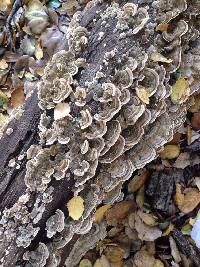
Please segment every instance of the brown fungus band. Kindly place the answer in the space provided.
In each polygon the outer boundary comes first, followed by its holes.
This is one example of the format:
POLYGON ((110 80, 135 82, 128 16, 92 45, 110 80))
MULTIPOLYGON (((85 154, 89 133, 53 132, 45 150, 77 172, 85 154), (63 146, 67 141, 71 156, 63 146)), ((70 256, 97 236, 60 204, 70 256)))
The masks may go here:
POLYGON ((94 0, 89 2, 83 13, 77 12, 73 17, 69 26, 67 34, 69 49, 60 51, 55 54, 45 69, 45 73, 38 87, 39 104, 43 112, 40 119, 39 128, 40 145, 30 149, 25 178, 27 193, 19 199, 15 206, 4 211, 0 223, 0 243, 7 249, 12 242, 16 242, 18 246, 28 247, 38 233, 37 222, 41 220, 48 203, 52 202, 55 188, 49 185, 54 180, 74 179, 74 185, 72 189, 74 197, 80 196, 84 201, 84 209, 76 221, 59 209, 46 221, 46 235, 49 239, 45 244, 41 242, 35 250, 25 252, 23 259, 27 261, 28 266, 59 266, 61 258, 62 250, 76 234, 81 235, 66 261, 66 266, 75 266, 84 253, 95 245, 96 241, 105 237, 106 225, 93 225, 95 209, 101 203, 113 203, 120 200, 123 196, 121 189, 124 181, 128 180, 136 169, 140 169, 157 157, 157 151, 161 149, 165 143, 172 139, 173 133, 182 125, 193 94, 199 90, 200 50, 200 42, 198 28, 194 21, 190 21, 191 3, 184 0, 175 1, 148 1, 148 5, 139 5, 140 1, 118 1, 109 3, 102 1, 94 0), (27 208, 33 193, 36 194, 34 207, 31 211, 27 208), (189 42, 194 43, 190 48, 189 42), (165 23, 168 27, 161 27, 165 23), (95 237, 94 242, 90 241, 95 237))

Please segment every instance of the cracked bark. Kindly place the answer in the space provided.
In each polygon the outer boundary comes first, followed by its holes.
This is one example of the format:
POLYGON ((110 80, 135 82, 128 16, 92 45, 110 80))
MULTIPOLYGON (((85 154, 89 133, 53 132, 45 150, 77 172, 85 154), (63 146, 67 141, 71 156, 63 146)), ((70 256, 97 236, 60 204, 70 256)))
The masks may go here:
MULTIPOLYGON (((41 113, 41 111, 38 106, 37 92, 35 91, 29 98, 25 104, 22 116, 18 119, 14 119, 8 124, 7 128, 12 128, 14 132, 10 135, 6 135, 6 129, 0 141, 0 148, 2 152, 0 156, 0 209, 1 213, 5 208, 10 208, 25 191, 26 187, 24 182, 24 178, 26 170, 26 159, 22 160, 21 166, 18 170, 8 167, 9 160, 26 151, 33 144, 37 144, 39 139, 38 134, 38 125, 41 113)), ((95 6, 85 11, 81 21, 81 25, 87 28, 90 33, 91 39, 90 41, 91 45, 87 51, 83 52, 82 56, 86 58, 90 65, 85 67, 84 73, 79 73, 76 77, 80 85, 84 85, 93 75, 98 70, 104 59, 104 55, 105 51, 111 51, 118 42, 119 52, 116 60, 110 60, 109 67, 107 75, 113 74, 116 66, 117 59, 129 49, 133 44, 131 38, 126 38, 126 41, 118 40, 118 36, 113 31, 112 18, 109 18, 110 27, 105 29, 106 33, 104 38, 99 41, 98 34, 101 31, 97 16, 97 11, 101 13, 105 10, 106 6, 105 2, 100 5, 95 6), (97 18, 95 26, 94 28, 92 21, 97 18), (104 45, 106 42, 106 49, 104 45)), ((65 210, 64 206, 67 201, 74 195, 70 189, 74 185, 73 176, 69 180, 65 179, 58 181, 53 181, 52 184, 54 187, 54 199, 48 206, 38 224, 40 230, 28 249, 33 249, 37 246, 39 242, 47 240, 44 234, 45 223, 50 216, 54 213, 57 208, 65 210)), ((20 266, 25 266, 25 262, 21 260, 25 249, 23 248, 17 248, 15 243, 13 242, 7 258, 4 267, 10 266, 8 267, 16 266, 16 262, 20 266)), ((60 266, 64 266, 65 259, 66 259, 78 237, 76 234, 71 241, 62 250, 62 257, 60 266)), ((164 198, 160 200, 161 209, 165 210, 166 200, 164 198)), ((166 183, 161 184, 159 183, 156 185, 161 187, 164 192, 166 188, 166 183)), ((0 247, 0 258, 2 257, 5 248, 0 247)), ((169 175, 165 177, 163 175, 163 180, 169 179, 169 175)), ((143 45, 142 40, 137 42, 143 45)), ((121 1, 123 4, 129 1, 121 1)), ((172 188, 168 189, 171 193, 172 188)))

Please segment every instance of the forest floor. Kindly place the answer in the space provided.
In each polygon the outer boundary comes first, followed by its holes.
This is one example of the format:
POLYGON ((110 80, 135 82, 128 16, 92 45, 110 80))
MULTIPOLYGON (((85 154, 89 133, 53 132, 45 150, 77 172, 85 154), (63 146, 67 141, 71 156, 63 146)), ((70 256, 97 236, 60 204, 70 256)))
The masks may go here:
MULTIPOLYGON (((200 246, 200 232, 195 232, 191 235, 192 229, 197 219, 200 205, 200 95, 195 97, 195 104, 191 107, 184 125, 174 136, 173 140, 165 146, 164 150, 160 152, 158 158, 136 173, 123 187, 123 200, 113 205, 106 204, 98 208, 95 214, 95 221, 100 222, 105 220, 109 227, 107 237, 98 243, 95 248, 87 252, 79 264, 78 267, 130 267, 134 266, 141 267, 159 267, 166 266, 181 267, 200 266, 200 252, 196 245, 200 246)), ((70 0, 64 3, 58 0, 43 1, 33 0, 18 1, 8 0, 0 0, 0 126, 4 125, 14 111, 22 105, 31 91, 36 89, 36 85, 44 73, 44 67, 53 54, 64 46, 60 42, 67 29, 70 18, 76 10, 80 10, 87 0, 83 1, 70 0), (33 18, 36 11, 38 18, 33 18)))

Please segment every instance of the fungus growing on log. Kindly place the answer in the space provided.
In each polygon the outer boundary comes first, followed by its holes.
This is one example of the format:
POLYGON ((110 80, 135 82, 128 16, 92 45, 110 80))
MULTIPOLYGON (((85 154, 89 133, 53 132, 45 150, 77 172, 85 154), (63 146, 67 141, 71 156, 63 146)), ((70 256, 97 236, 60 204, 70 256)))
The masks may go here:
POLYGON ((72 18, 67 32, 68 49, 57 52, 46 66, 44 75, 38 85, 38 102, 41 115, 36 130, 37 136, 32 143, 34 149, 24 151, 28 157, 22 161, 26 167, 22 175, 25 185, 13 204, 2 210, 0 222, 0 258, 2 264, 25 266, 65 266, 74 267, 86 251, 95 245, 90 238, 96 233, 95 242, 105 237, 105 225, 93 225, 94 214, 98 205, 102 203, 111 204, 121 199, 123 183, 131 177, 134 171, 143 167, 157 157, 157 152, 172 138, 173 134, 183 123, 193 96, 199 89, 199 36, 194 34, 199 26, 189 19, 192 5, 189 1, 170 1, 169 7, 164 6, 166 1, 148 1, 148 4, 140 4, 141 1, 119 1, 115 2, 91 0, 82 12, 78 11, 72 18), (65 204, 73 197, 78 195, 84 200, 84 210, 82 216, 76 220, 69 216, 65 204), (189 89, 183 97, 184 101, 172 101, 171 97, 173 86, 177 85, 178 75, 186 80, 189 89), (167 23, 171 26, 162 31, 156 30, 160 23, 167 23), (155 51, 161 55, 160 60, 152 60, 151 54, 155 51), (138 93, 142 87, 148 95, 148 101, 138 93), (65 252, 71 242, 76 243, 71 251, 65 252), (76 248, 82 245, 79 255, 74 255, 76 248), (111 50, 115 53, 108 57, 111 50), (9 257, 4 251, 8 251, 9 257))

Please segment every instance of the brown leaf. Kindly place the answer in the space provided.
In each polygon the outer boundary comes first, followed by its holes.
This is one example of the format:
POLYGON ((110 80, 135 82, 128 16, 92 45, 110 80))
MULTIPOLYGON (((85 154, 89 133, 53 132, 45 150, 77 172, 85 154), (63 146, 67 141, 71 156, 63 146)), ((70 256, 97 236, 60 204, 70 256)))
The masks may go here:
POLYGON ((129 181, 128 188, 129 192, 135 192, 141 188, 145 183, 149 175, 149 171, 145 169, 143 169, 139 171, 137 175, 134 176, 130 182, 129 181))
POLYGON ((25 96, 23 91, 21 87, 16 88, 12 93, 11 96, 11 103, 13 107, 13 108, 17 108, 22 105, 23 105, 23 104, 25 100, 25 96))
POLYGON ((200 130, 200 112, 197 112, 193 114, 191 121, 192 128, 195 130, 200 130))
POLYGON ((200 109, 200 94, 199 94, 195 96, 194 97, 195 102, 194 105, 191 106, 189 110, 191 112, 198 112, 200 109))
POLYGON ((145 224, 141 219, 137 213, 135 216, 135 229, 136 229, 138 233, 138 237, 142 240, 149 241, 153 241, 160 237, 161 237, 162 233, 160 229, 157 227, 152 227, 145 224))
POLYGON ((183 205, 179 205, 179 209, 184 213, 188 213, 194 210, 200 202, 200 194, 199 190, 198 190, 195 188, 190 188, 186 193, 184 197, 184 200, 182 204, 183 205))
POLYGON ((154 218, 153 214, 149 213, 145 213, 140 210, 139 209, 137 213, 144 223, 150 226, 154 226, 157 225, 155 217, 154 218))
POLYGON ((122 222, 122 221, 130 212, 135 210, 136 208, 136 203, 132 200, 126 200, 128 201, 123 201, 114 205, 111 209, 109 209, 106 215, 106 220, 109 225, 113 225, 113 226, 117 225, 117 224, 122 222))
POLYGON ((121 261, 123 258, 125 253, 124 249, 123 249, 117 245, 115 246, 107 246, 105 250, 105 252, 106 258, 110 261, 108 262, 114 263, 121 262, 121 261))
POLYGON ((141 250, 137 252, 134 256, 134 262, 137 267, 153 267, 155 262, 155 258, 146 250, 142 248, 141 250))
POLYGON ((99 222, 98 223, 102 221, 104 219, 105 215, 109 208, 110 209, 112 206, 109 204, 105 204, 107 205, 103 205, 103 206, 98 208, 95 213, 94 216, 94 217, 95 222, 99 222))
POLYGON ((176 193, 174 199, 177 206, 181 206, 183 204, 184 200, 184 195, 181 191, 182 188, 180 184, 176 184, 176 193))

